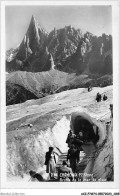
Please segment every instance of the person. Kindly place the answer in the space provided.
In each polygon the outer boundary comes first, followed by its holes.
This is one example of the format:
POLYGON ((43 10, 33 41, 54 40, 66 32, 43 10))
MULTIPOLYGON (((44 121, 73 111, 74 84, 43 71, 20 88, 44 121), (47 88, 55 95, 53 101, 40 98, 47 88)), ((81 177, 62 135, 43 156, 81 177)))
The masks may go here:
POLYGON ((98 92, 96 96, 96 100, 97 102, 101 101, 101 94, 98 92))
POLYGON ((29 181, 45 181, 42 176, 41 174, 37 173, 36 172, 31 170, 30 172, 29 170, 30 177, 31 177, 29 181))
POLYGON ((82 147, 81 146, 77 146, 76 153, 76 159, 77 163, 79 163, 80 157, 80 151, 82 151, 82 147))
POLYGON ((111 117, 112 119, 113 117, 113 104, 110 104, 111 117))
POLYGON ((73 173, 75 173, 76 169, 76 165, 78 160, 78 156, 77 151, 75 148, 75 146, 73 143, 68 151, 67 158, 67 162, 69 159, 70 163, 70 167, 72 168, 73 173))
POLYGON ((53 147, 49 147, 49 151, 47 153, 46 151, 45 161, 46 169, 46 173, 49 173, 50 174, 50 178, 52 178, 52 173, 53 175, 56 171, 56 160, 54 152, 53 153, 54 148, 53 147))
POLYGON ((107 100, 107 97, 104 93, 103 100, 103 101, 107 100))
POLYGON ((88 88, 88 92, 92 91, 92 89, 91 84, 88 88))
POLYGON ((70 147, 71 144, 74 139, 74 135, 72 131, 73 130, 70 130, 68 135, 67 138, 66 143, 68 143, 68 147, 70 147))
POLYGON ((79 134, 78 135, 80 140, 83 140, 83 131, 79 131, 79 134))
POLYGON ((90 85, 88 88, 88 92, 90 92, 90 85))
POLYGON ((73 180, 73 176, 72 169, 69 167, 68 166, 66 161, 63 161, 62 165, 58 170, 58 179, 61 180, 65 181, 63 180, 68 181, 70 180, 71 182, 73 180), (69 175, 66 175, 67 174, 69 175))
POLYGON ((81 146, 83 143, 83 132, 82 131, 78 131, 80 132, 75 136, 74 141, 73 140, 71 144, 73 144, 77 147, 81 147, 81 146))
POLYGON ((72 134, 72 130, 69 130, 69 133, 67 137, 66 143, 68 143, 70 139, 71 138, 73 133, 72 134))

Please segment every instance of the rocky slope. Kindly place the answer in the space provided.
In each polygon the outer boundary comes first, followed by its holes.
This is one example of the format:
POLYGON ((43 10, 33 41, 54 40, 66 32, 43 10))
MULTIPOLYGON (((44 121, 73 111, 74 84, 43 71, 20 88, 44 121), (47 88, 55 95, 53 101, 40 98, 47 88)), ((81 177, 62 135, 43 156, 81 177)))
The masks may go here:
POLYGON ((26 101, 27 100, 36 99, 39 97, 35 96, 36 95, 32 93, 23 87, 19 85, 13 83, 7 82, 6 87, 7 85, 6 92, 6 96, 7 94, 6 99, 6 103, 7 105, 11 105, 21 103, 26 101))
POLYGON ((76 29, 71 26, 66 26, 61 29, 55 29, 48 34, 38 23, 33 15, 28 29, 20 45, 17 49, 11 49, 7 51, 6 66, 6 72, 10 72, 18 70, 25 71, 36 72, 47 71, 51 69, 56 69, 67 72, 75 72, 79 74, 83 73, 87 73, 87 74, 91 73, 96 74, 96 73, 105 74, 112 73, 112 36, 103 34, 99 37, 95 36, 88 32, 84 33, 79 29, 76 29))
MULTIPOLYGON (((112 103, 112 85, 104 88, 94 88, 90 93, 84 88, 72 90, 67 91, 52 95, 46 97, 41 99, 28 101, 22 104, 18 104, 13 106, 7 106, 6 110, 6 114, 7 126, 6 124, 7 132, 7 172, 8 176, 24 176, 30 169, 37 171, 38 167, 43 167, 44 163, 45 152, 47 151, 49 146, 53 146, 59 151, 66 152, 67 149, 66 138, 70 128, 70 116, 72 112, 78 111, 82 112, 83 111, 87 113, 92 117, 97 120, 108 120, 110 115, 109 104, 112 103), (107 101, 103 101, 98 103, 95 101, 95 97, 98 90, 103 96, 104 92, 108 97, 107 101), (31 128, 26 125, 30 122, 33 126, 31 128)), ((108 138, 108 143, 107 141, 106 146, 99 156, 98 158, 104 161, 107 161, 107 165, 112 159, 113 154, 112 149, 112 132, 108 138), (104 160, 107 153, 108 158, 104 160), (99 157, 102 156, 102 159, 99 157)), ((99 163, 94 168, 94 172, 97 170, 99 173, 99 163)), ((95 163, 98 163, 97 158, 95 163)), ((102 165, 106 166, 106 163, 102 165)))
POLYGON ((80 88, 87 87, 91 84, 93 86, 106 86, 111 84, 112 82, 112 76, 110 75, 105 75, 101 77, 96 78, 92 76, 91 77, 86 74, 78 75, 74 74, 76 73, 70 74, 56 70, 51 70, 49 71, 36 73, 19 71, 7 74, 6 77, 6 103, 7 105, 20 103, 30 99, 35 99, 47 96, 48 95, 53 94, 64 91, 70 89, 80 88))

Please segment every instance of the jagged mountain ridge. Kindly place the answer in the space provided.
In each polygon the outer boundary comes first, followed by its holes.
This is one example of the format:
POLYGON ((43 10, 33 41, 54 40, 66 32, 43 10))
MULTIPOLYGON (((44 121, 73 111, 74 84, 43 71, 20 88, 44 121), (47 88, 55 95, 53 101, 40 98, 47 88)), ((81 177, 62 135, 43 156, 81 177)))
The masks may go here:
POLYGON ((54 30, 49 34, 48 39, 48 49, 53 56, 55 63, 59 63, 63 58, 63 60, 72 55, 76 51, 78 44, 83 36, 83 34, 81 30, 80 29, 74 30, 76 29, 71 26, 65 26, 64 28, 56 30, 54 27, 54 30))
POLYGON ((103 74, 108 73, 112 73, 112 36, 108 36, 104 34, 99 37, 95 36, 88 32, 84 33, 79 29, 76 29, 70 26, 65 26, 64 28, 56 30, 55 28, 48 34, 44 29, 40 27, 33 15, 30 24, 26 34, 22 42, 15 52, 12 50, 7 52, 6 67, 6 71, 8 72, 20 70, 23 71, 37 72, 46 71, 50 70, 52 67, 52 63, 54 68, 59 70, 72 73, 75 72, 79 74, 86 72, 87 74, 92 73, 99 73, 103 74))

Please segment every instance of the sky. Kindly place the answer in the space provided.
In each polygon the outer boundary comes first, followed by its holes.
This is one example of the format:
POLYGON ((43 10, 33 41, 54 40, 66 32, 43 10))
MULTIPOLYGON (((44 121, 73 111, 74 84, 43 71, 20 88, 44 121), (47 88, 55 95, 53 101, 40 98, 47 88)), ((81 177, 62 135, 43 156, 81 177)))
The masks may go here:
POLYGON ((5 11, 5 21, 6 43, 6 47, 7 51, 8 49, 17 47, 21 42, 28 28, 32 15, 34 15, 40 25, 48 32, 49 32, 54 29, 55 26, 57 29, 70 25, 77 29, 78 28, 85 30, 83 31, 88 31, 98 36, 102 35, 102 33, 111 34, 112 34, 112 7, 110 6, 80 6, 76 5, 72 6, 68 6, 63 5, 65 6, 6 6, 5 11))

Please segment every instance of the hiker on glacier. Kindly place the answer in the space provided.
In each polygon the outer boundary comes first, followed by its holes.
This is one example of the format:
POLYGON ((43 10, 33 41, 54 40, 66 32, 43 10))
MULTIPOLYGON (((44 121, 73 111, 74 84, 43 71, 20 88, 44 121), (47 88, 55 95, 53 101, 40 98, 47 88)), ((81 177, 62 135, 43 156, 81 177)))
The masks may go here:
POLYGON ((98 92, 96 96, 96 100, 97 102, 101 101, 101 97, 102 98, 100 93, 98 92))
POLYGON ((91 84, 88 88, 88 92, 92 91, 92 87, 91 84))
POLYGON ((104 93, 103 100, 104 101, 106 101, 108 99, 106 95, 104 93))

